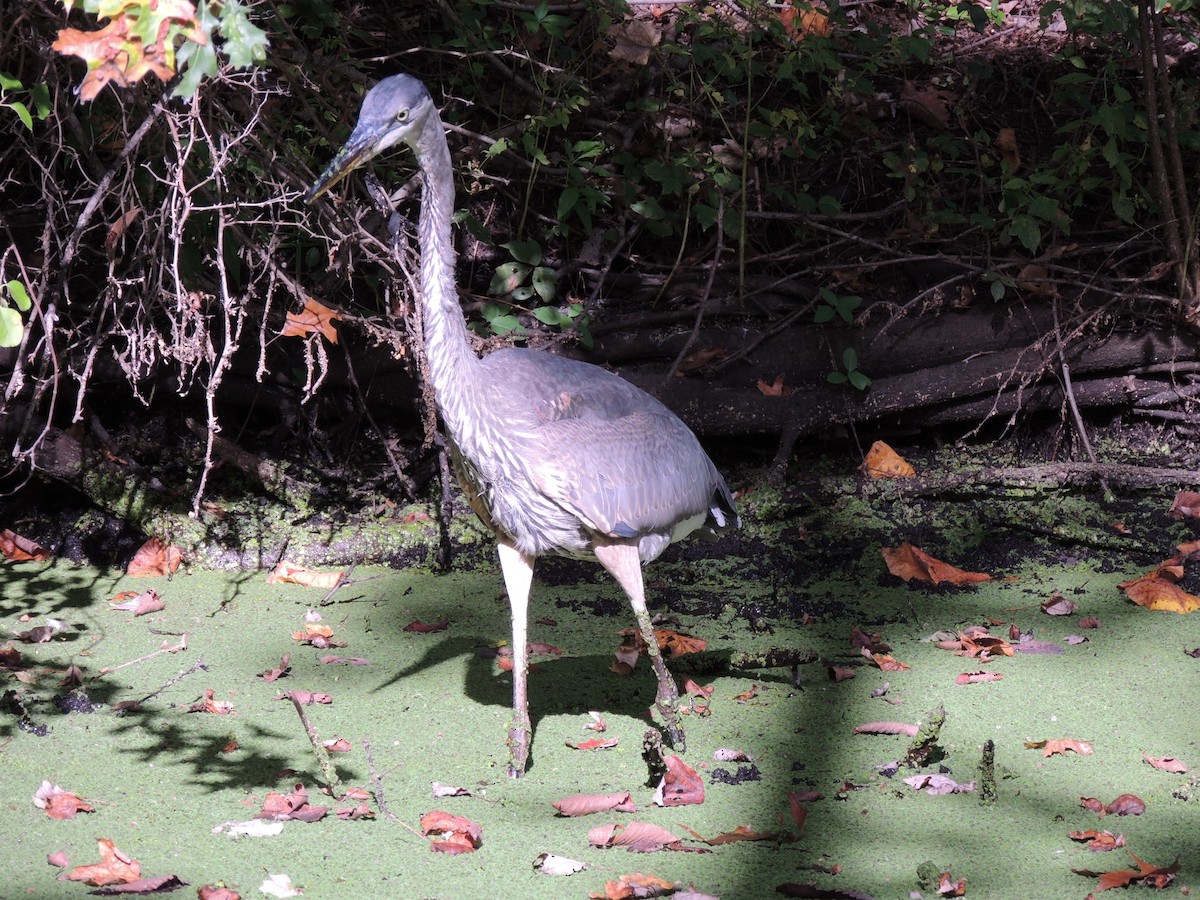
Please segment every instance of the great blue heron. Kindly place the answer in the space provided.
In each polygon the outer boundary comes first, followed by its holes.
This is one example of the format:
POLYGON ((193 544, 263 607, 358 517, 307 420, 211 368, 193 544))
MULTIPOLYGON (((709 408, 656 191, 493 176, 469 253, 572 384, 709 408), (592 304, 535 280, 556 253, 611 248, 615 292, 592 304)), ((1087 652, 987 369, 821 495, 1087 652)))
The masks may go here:
POLYGON ((659 401, 619 377, 596 366, 530 349, 504 348, 481 359, 472 351, 455 284, 455 255, 451 234, 454 192, 452 163, 441 118, 424 84, 403 73, 382 80, 367 93, 352 136, 304 198, 309 203, 379 153, 403 141, 412 149, 423 176, 423 197, 418 226, 421 266, 420 302, 429 375, 462 484, 475 512, 496 533, 499 559, 511 607, 513 667, 513 719, 509 730, 510 776, 519 777, 525 772, 531 736, 527 697, 527 628, 529 596, 536 557, 550 553, 598 560, 628 595, 657 678, 656 703, 673 746, 684 747, 676 710, 678 690, 663 661, 644 596, 641 565, 657 558, 670 543, 702 527, 713 533, 741 524, 727 485, 688 427, 659 401))

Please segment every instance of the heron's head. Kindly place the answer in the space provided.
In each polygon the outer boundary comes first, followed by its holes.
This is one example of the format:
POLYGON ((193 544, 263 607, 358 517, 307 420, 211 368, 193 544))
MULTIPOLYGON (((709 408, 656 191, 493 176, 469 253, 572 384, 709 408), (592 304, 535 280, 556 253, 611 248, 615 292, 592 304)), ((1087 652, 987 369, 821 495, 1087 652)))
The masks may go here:
POLYGON ((409 75, 399 74, 380 80, 365 96, 357 123, 349 139, 304 197, 305 203, 311 203, 353 171, 377 155, 402 141, 412 145, 429 115, 436 110, 424 83, 409 75))

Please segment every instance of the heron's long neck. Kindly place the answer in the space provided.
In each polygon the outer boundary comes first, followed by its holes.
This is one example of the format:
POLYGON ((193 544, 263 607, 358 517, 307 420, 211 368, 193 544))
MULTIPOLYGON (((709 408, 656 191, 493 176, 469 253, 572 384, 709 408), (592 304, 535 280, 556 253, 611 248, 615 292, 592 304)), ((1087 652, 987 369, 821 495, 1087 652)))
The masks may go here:
POLYGON ((436 116, 431 116, 419 136, 415 150, 423 175, 423 193, 418 232, 421 255, 421 306, 427 363, 436 401, 448 429, 455 440, 466 431, 465 409, 470 398, 477 395, 482 376, 479 360, 472 351, 456 288, 455 254, 451 232, 454 198, 452 164, 442 124, 436 116))

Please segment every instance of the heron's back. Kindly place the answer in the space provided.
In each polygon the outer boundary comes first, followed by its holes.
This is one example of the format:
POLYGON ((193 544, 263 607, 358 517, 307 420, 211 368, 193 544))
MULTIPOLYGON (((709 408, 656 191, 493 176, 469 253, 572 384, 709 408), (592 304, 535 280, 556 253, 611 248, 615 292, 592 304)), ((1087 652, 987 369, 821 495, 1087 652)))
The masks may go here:
POLYGON ((485 377, 480 391, 469 399, 471 428, 452 435, 462 461, 460 466, 477 511, 494 527, 510 535, 523 551, 587 556, 593 535, 637 539, 644 562, 655 557, 677 536, 682 523, 719 529, 738 522, 733 500, 727 486, 689 428, 658 400, 612 373, 589 364, 531 350, 507 348, 481 360, 485 377))

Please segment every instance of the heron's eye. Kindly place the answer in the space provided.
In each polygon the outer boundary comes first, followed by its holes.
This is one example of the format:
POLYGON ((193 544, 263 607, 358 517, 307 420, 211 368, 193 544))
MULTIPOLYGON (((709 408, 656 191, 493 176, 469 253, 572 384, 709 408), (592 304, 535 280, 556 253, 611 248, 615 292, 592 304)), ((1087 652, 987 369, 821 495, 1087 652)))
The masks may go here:
POLYGON ((395 116, 397 122, 404 122, 408 120, 409 112, 406 108, 397 112, 395 116))

